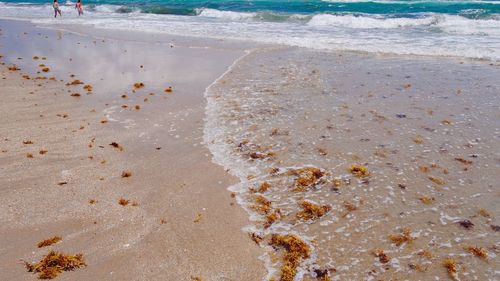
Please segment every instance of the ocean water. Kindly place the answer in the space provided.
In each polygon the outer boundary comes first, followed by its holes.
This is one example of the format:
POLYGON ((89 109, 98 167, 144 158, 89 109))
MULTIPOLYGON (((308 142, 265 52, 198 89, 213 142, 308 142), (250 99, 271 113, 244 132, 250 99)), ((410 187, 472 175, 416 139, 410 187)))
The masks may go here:
POLYGON ((70 1, 63 3, 63 19, 52 19, 51 1, 28 0, 0 1, 0 18, 23 18, 40 25, 61 24, 74 24, 87 25, 103 29, 135 30, 139 31, 224 39, 248 40, 264 43, 278 44, 328 50, 345 50, 367 52, 435 56, 451 56, 496 61, 500 61, 500 0, 442 0, 434 1, 412 0, 369 0, 253 1, 176 1, 170 0, 148 1, 128 1, 124 0, 98 1, 84 1, 85 15, 79 19, 70 1))

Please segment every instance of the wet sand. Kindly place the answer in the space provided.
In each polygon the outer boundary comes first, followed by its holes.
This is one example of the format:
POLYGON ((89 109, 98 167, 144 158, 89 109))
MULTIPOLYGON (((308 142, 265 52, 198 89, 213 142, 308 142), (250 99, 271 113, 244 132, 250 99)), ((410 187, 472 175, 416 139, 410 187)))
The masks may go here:
POLYGON ((35 262, 52 249, 70 254, 83 253, 88 267, 59 275, 59 280, 191 280, 196 277, 208 280, 258 280, 265 274, 259 260, 260 250, 240 229, 247 223, 246 214, 234 202, 225 188, 237 180, 212 162, 210 153, 202 144, 204 110, 205 102, 202 92, 243 52, 200 48, 172 48, 167 44, 148 45, 130 41, 104 40, 57 31, 35 28, 30 24, 2 21, 0 44, 2 59, 0 86, 2 101, 0 105, 0 180, 1 184, 0 211, 0 272, 4 280, 35 280, 37 275, 27 272, 21 260, 35 262), (37 249, 37 242, 57 235, 64 239, 52 246, 37 249), (136 82, 144 82, 145 88, 133 90, 136 82), (131 201, 124 207, 118 203, 121 198, 131 201), (76 79, 86 84, 66 86, 76 79), (14 62, 21 70, 8 71, 14 62), (131 177, 123 178, 122 171, 131 171, 131 177), (43 72, 40 63, 49 68, 49 72, 43 72), (82 88, 91 83, 91 93, 82 88), (56 81, 34 77, 56 77, 56 81), (122 150, 111 146, 113 142, 118 143, 122 150), (163 92, 172 86, 172 93, 163 92), (29 75, 29 81, 21 75, 29 75), (70 95, 79 92, 79 97, 70 95))
POLYGON ((244 58, 208 91, 208 120, 206 136, 216 160, 240 178, 241 183, 230 187, 253 221, 246 229, 267 253, 267 266, 270 278, 285 280, 283 272, 294 267, 291 257, 300 262, 293 274, 304 280, 468 280, 497 280, 499 276, 499 187, 500 149, 499 140, 500 70, 498 65, 450 58, 403 57, 321 52, 292 48, 278 48, 253 52, 244 58), (293 245, 307 244, 298 250, 280 241, 281 235, 294 240, 293 245))

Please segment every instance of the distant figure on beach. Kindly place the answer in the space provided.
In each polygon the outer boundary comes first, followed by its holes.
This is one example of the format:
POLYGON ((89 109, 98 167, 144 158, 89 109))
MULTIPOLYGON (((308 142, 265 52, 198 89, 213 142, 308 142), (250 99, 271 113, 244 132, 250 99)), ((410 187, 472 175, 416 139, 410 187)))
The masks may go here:
POLYGON ((82 0, 78 0, 75 6, 75 10, 76 8, 78 12, 78 16, 84 15, 83 14, 83 7, 81 1, 82 0))
POLYGON ((61 11, 59 7, 58 1, 56 0, 54 0, 53 6, 54 10, 54 16, 56 19, 58 13, 62 18, 62 14, 61 11))

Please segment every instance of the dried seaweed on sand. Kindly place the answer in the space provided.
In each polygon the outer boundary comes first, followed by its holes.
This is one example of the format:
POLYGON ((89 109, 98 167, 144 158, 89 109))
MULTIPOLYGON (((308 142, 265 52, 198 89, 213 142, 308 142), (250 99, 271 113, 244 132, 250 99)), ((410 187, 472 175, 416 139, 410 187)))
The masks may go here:
POLYGON ((125 206, 129 204, 130 202, 129 200, 122 198, 120 198, 118 202, 120 205, 125 206))
POLYGON ((83 258, 83 254, 69 255, 62 253, 51 251, 41 260, 37 263, 32 264, 25 261, 25 266, 29 272, 38 273, 39 279, 51 279, 55 278, 64 271, 72 271, 79 268, 87 266, 83 258))
POLYGON ((141 82, 136 82, 138 83, 134 83, 134 85, 133 85, 135 89, 139 89, 144 87, 145 85, 145 84, 141 82))
POLYGON ((368 170, 365 166, 361 165, 353 165, 349 168, 349 172, 354 175, 361 178, 366 177, 368 177, 370 174, 368 170))
POLYGON ((453 280, 458 280, 457 277, 458 267, 457 263, 454 259, 450 258, 447 258, 443 260, 442 265, 446 268, 449 275, 453 280))
POLYGON ((475 256, 483 259, 487 259, 488 258, 488 254, 487 250, 481 247, 473 246, 467 246, 465 249, 469 252, 475 256))
POLYGON ((123 151, 123 148, 120 144, 116 142, 113 142, 109 144, 111 146, 119 150, 119 151, 123 151))
POLYGON ((389 238, 390 241, 397 246, 400 246, 405 243, 411 243, 415 238, 414 239, 411 235, 411 231, 409 228, 403 228, 400 234, 398 234, 390 235, 389 238))
POLYGON ((46 240, 41 241, 37 244, 38 248, 40 248, 44 247, 49 246, 58 242, 62 240, 62 237, 58 236, 55 236, 48 239, 44 239, 46 240))
POLYGON ((377 249, 372 252, 374 256, 379 258, 380 263, 385 264, 389 262, 391 258, 385 254, 385 252, 381 249, 377 249))

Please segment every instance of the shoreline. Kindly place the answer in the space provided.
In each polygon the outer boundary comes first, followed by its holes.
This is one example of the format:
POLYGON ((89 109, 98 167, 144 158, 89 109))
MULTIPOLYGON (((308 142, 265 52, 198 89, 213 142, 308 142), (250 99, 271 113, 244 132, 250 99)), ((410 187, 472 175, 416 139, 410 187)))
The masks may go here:
POLYGON ((96 28, 91 25, 86 25, 58 23, 53 23, 41 24, 33 23, 31 19, 20 18, 0 17, 0 20, 7 21, 18 21, 28 23, 43 29, 64 31, 83 36, 95 36, 100 39, 133 40, 133 41, 155 43, 169 43, 183 47, 206 48, 212 48, 246 50, 266 48, 296 48, 320 53, 341 54, 349 56, 362 56, 388 58, 402 58, 420 60, 441 60, 452 61, 462 63, 474 63, 500 66, 500 60, 495 60, 483 58, 477 58, 447 55, 413 54, 403 54, 388 52, 353 50, 339 50, 323 48, 315 48, 275 43, 258 42, 248 39, 219 38, 202 36, 194 36, 171 34, 163 32, 145 32, 137 30, 110 29, 100 28, 96 28), (130 38, 131 33, 133 39, 130 38))

